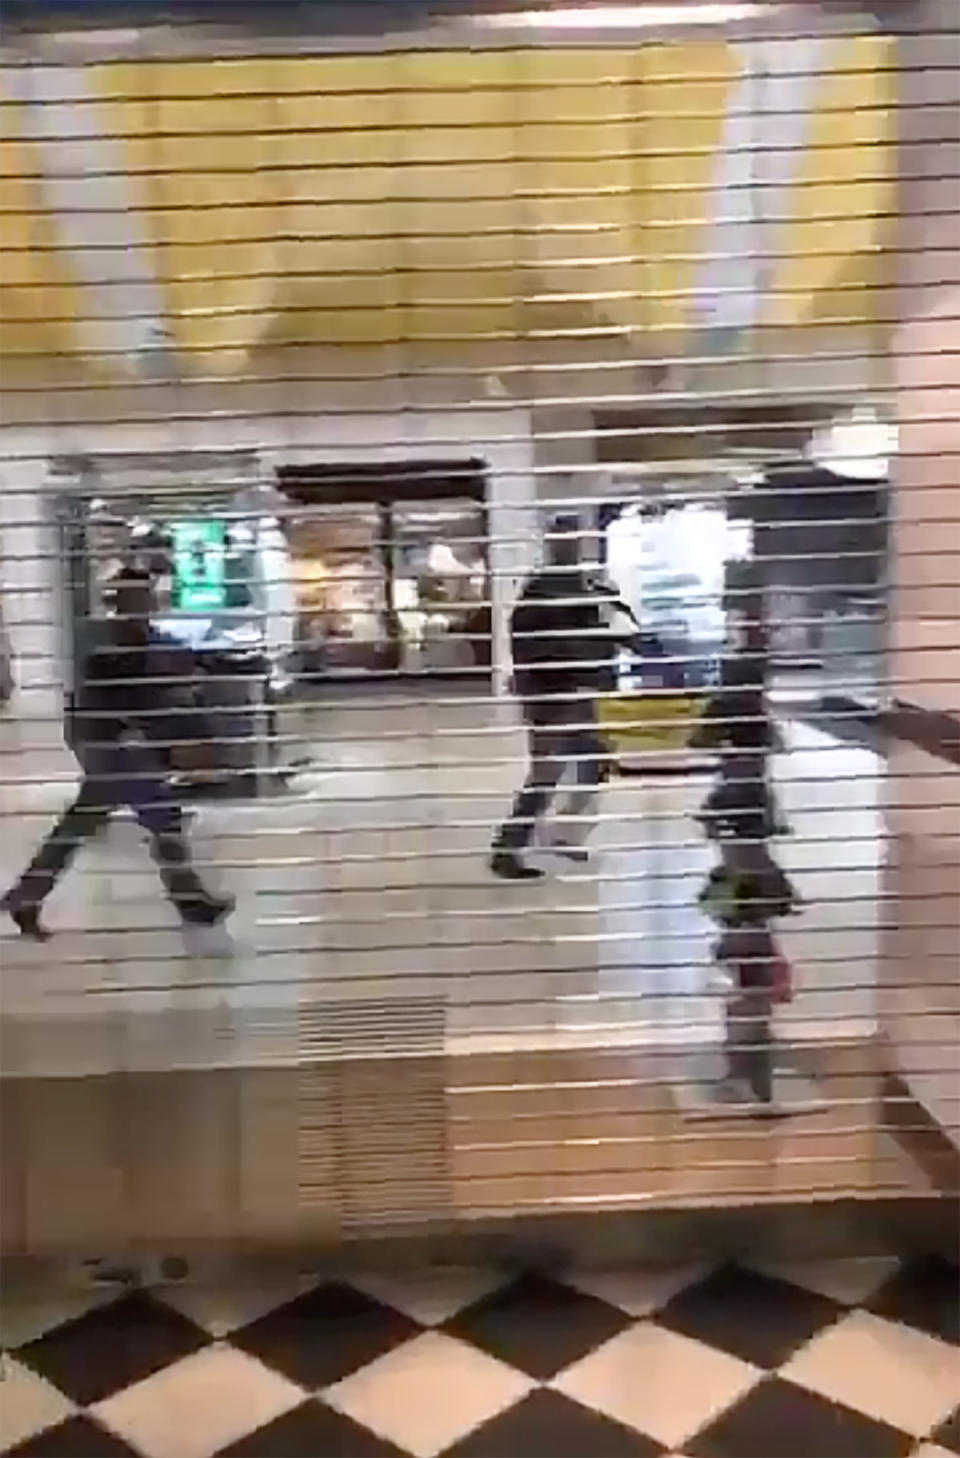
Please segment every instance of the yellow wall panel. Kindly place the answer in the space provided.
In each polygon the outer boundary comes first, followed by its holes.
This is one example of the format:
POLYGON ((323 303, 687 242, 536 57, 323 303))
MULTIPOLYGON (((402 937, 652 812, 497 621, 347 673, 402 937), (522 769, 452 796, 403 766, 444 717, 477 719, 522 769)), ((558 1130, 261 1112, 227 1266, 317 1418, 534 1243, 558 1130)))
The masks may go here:
POLYGON ((885 268, 877 254, 886 236, 886 219, 896 204, 894 121, 893 42, 883 37, 851 37, 833 42, 831 66, 821 80, 811 139, 801 162, 790 206, 790 220, 778 229, 773 246, 782 259, 774 274, 768 321, 774 324, 798 324, 806 321, 868 323, 890 313, 892 298, 877 288, 885 268))
POLYGON ((78 317, 79 297, 65 254, 58 248, 55 227, 45 208, 37 171, 39 162, 35 145, 26 139, 22 108, 0 90, 0 358, 26 365, 28 357, 72 352, 78 343, 72 321, 78 317))
MULTIPOLYGON (((534 53, 425 53, 392 57, 392 125, 376 138, 389 165, 369 187, 370 173, 341 167, 343 134, 310 134, 307 97, 283 98, 284 134, 301 170, 295 178, 294 231, 303 268, 296 285, 304 307, 338 301, 337 337, 354 341, 369 334, 369 319, 351 321, 347 305, 352 296, 365 308, 371 289, 358 277, 338 281, 338 271, 350 267, 358 238, 373 235, 386 241, 380 259, 396 273, 393 295, 404 307, 383 321, 388 337, 487 337, 524 331, 528 296, 539 291, 530 274, 555 223, 546 194, 561 189, 575 194, 579 224, 597 186, 624 165, 609 158, 610 134, 542 123, 540 118, 567 114, 563 88, 547 88, 551 72, 534 53), (361 193, 371 200, 363 215, 350 216, 341 204, 361 193)), ((593 87, 574 93, 581 114, 602 118, 615 102, 595 84, 611 67, 590 53, 579 68, 580 81, 593 87)), ((359 115, 374 85, 387 83, 382 58, 375 58, 376 75, 353 74, 362 95, 355 102, 359 115)), ((574 279, 550 278, 554 290, 584 293, 597 285, 579 275, 574 279)), ((297 331, 329 328, 330 316, 297 318, 297 331)), ((328 61, 318 60, 312 87, 324 92, 328 61)))
POLYGON ((532 232, 524 256, 539 267, 540 301, 530 306, 539 313, 566 309, 572 329, 623 323, 630 308, 623 302, 631 291, 633 274, 631 229, 632 91, 637 62, 637 51, 581 51, 528 53, 529 74, 536 78, 536 89, 521 98, 530 123, 522 128, 521 210, 532 232))
POLYGON ((643 112, 637 121, 633 175, 635 195, 632 239, 634 251, 644 260, 636 270, 637 299, 634 305, 634 325, 655 333, 687 329, 691 313, 690 294, 706 227, 714 160, 722 139, 724 113, 731 87, 739 72, 732 50, 724 44, 706 43, 684 47, 680 56, 676 47, 652 46, 641 53, 639 100, 643 112))
MULTIPOLYGON (((141 203, 174 339, 187 369, 225 373, 245 367, 263 342, 371 343, 400 338, 474 338, 617 325, 642 342, 690 328, 693 278, 705 237, 713 168, 737 61, 725 43, 695 45, 439 52, 111 64, 91 68, 106 131, 121 136, 133 194, 141 203)), ((891 195, 886 43, 851 40, 821 87, 822 114, 803 169, 798 217, 779 244, 796 255, 777 272, 776 320, 799 323, 831 299, 846 257, 866 259, 877 238, 877 215, 891 195), (836 222, 825 214, 855 209, 864 216, 836 222)), ((54 335, 42 322, 54 279, 48 257, 25 263, 3 254, 11 312, 38 349, 67 347, 68 329, 54 335)), ((0 203, 25 189, 37 211, 21 235, 50 234, 22 151, 8 155, 0 203)), ((82 308, 78 293, 61 291, 61 309, 82 308)), ((865 287, 858 309, 874 307, 874 294, 865 287)))
POLYGON ((278 144, 268 133, 275 121, 276 104, 270 92, 271 61, 256 59, 225 63, 148 62, 104 69, 98 80, 106 128, 129 137, 127 145, 142 194, 159 277, 165 291, 170 330, 188 371, 240 369, 270 323, 282 274, 279 267, 280 177, 272 163, 278 144))

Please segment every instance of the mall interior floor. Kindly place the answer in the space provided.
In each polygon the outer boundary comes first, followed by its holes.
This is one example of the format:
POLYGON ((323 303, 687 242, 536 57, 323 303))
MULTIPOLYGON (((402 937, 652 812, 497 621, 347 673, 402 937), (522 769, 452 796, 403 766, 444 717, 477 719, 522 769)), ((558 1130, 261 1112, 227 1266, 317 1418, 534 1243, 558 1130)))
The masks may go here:
MULTIPOLYGON (((437 697, 431 704, 369 696, 335 706, 316 705, 296 719, 297 750, 313 760, 281 796, 198 806, 192 831, 197 858, 214 883, 237 894, 237 909, 228 930, 184 935, 164 901, 136 825, 121 817, 77 859, 49 903, 52 943, 32 946, 2 929, 4 1017, 18 1022, 21 1071, 59 1073, 116 1067, 118 1036, 131 1042, 122 1057, 163 1063, 163 1041, 176 1027, 178 1061, 206 1066, 202 1010, 227 1008, 235 1054, 247 1063, 276 1054, 284 1014, 304 1005, 343 1003, 356 1009, 424 1000, 442 1005, 447 1048, 473 1052, 566 1047, 620 1039, 654 1045, 710 1043, 721 1033, 710 925, 697 908, 697 894, 715 857, 692 817, 708 788, 703 777, 616 780, 604 791, 590 864, 581 868, 544 854, 542 882, 506 885, 490 877, 486 862, 491 831, 523 773, 525 742, 509 705, 437 697)), ((796 882, 806 906, 782 926, 783 945, 795 968, 795 1000, 779 1014, 783 1030, 803 1039, 864 1037, 876 1026, 882 841, 877 755, 791 719, 784 726, 789 751, 777 757, 774 777, 794 834, 778 844, 777 855, 796 882)), ((63 756, 62 777, 31 784, 29 754, 6 764, 0 795, 0 879, 10 881, 71 791, 72 760, 63 756)))
MULTIPOLYGON (((712 932, 695 899, 714 854, 691 817, 707 789, 703 779, 620 779, 605 789, 591 864, 580 868, 543 855, 550 874, 534 885, 496 882, 486 868, 489 837, 521 774, 525 743, 510 708, 476 701, 386 704, 369 695, 341 705, 316 705, 298 723, 314 764, 282 796, 199 807, 193 832, 198 857, 239 900, 228 932, 181 933, 164 902, 135 824, 120 820, 79 858, 48 909, 57 936, 45 946, 2 938, 4 1104, 23 1147, 8 1150, 8 1232, 28 1245, 67 1239, 79 1216, 64 1189, 83 1189, 87 1229, 103 1233, 123 1217, 164 1240, 189 1234, 192 1221, 220 1239, 249 1219, 250 1233, 283 1236, 297 1199, 306 1199, 320 1223, 393 1190, 403 1217, 437 1209, 470 1215, 636 1201, 669 1205, 909 1190, 927 1195, 931 1183, 885 1128, 876 1058, 882 840, 877 756, 788 719, 775 777, 794 833, 777 850, 807 904, 783 929, 783 945, 795 968, 796 998, 776 1014, 778 1038, 799 1076, 788 1084, 791 1118, 750 1124, 700 1107, 706 1065, 722 1039, 722 999, 711 957, 712 932), (177 1200, 162 1196, 171 1178, 152 1161, 158 1141, 177 1162, 177 1200), (282 1180, 262 1160, 265 1137, 285 1166, 282 1180)), ((0 867, 10 877, 67 794, 69 783, 6 786, 0 867)))

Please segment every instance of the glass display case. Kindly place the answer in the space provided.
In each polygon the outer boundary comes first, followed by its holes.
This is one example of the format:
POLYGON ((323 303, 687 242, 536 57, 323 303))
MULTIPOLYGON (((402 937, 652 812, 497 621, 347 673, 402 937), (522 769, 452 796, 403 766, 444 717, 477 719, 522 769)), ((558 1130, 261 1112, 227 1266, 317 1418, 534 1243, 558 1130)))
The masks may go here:
MULTIPOLYGON (((133 567, 150 572, 154 590, 154 629, 190 647, 202 676, 203 701, 215 727, 218 754, 209 779, 219 788, 256 792, 271 764, 274 687, 289 654, 271 649, 271 606, 282 583, 268 578, 263 549, 275 532, 270 518, 240 516, 236 499, 221 493, 185 501, 185 492, 84 496, 72 492, 61 500, 60 512, 64 559, 67 566, 67 730, 69 738, 73 689, 82 663, 106 627, 112 611, 110 583, 120 568, 133 567)), ((286 559, 269 567, 272 579, 290 574, 286 559)))
POLYGON ((490 622, 483 512, 468 500, 441 502, 407 502, 393 507, 393 601, 401 642, 401 667, 410 673, 490 667, 490 622))
POLYGON ((387 570, 382 551, 384 526, 382 509, 375 505, 330 511, 291 520, 288 524, 288 538, 292 552, 297 616, 298 672, 308 680, 332 675, 388 671, 396 666, 396 650, 388 617, 390 604, 387 570))
POLYGON ((485 516, 482 506, 467 497, 325 505, 290 518, 287 531, 293 560, 298 623, 299 671, 306 679, 391 673, 405 675, 454 674, 490 671, 492 635, 485 516))

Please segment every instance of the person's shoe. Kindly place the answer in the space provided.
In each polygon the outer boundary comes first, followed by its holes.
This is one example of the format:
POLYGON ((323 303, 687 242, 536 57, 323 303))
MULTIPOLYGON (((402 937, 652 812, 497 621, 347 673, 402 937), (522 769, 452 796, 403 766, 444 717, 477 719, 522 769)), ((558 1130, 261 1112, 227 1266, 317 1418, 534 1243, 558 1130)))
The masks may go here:
POLYGON ((555 840, 550 847, 553 853, 571 862, 582 865, 588 863, 590 859, 590 853, 587 847, 570 843, 562 840, 555 840))
POLYGON ((13 921, 23 937, 39 942, 47 942, 53 934, 43 924, 40 917, 40 907, 34 904, 17 904, 8 896, 0 899, 0 907, 13 921))
POLYGON ((489 866, 492 873, 502 879, 518 881, 529 881, 542 879, 544 873, 540 869, 530 866, 523 861, 519 855, 513 852, 501 851, 495 851, 490 858, 489 866))
POLYGON ((209 927, 219 924, 231 914, 235 907, 235 899, 232 895, 220 898, 210 896, 191 901, 181 903, 178 909, 183 922, 190 925, 209 927))

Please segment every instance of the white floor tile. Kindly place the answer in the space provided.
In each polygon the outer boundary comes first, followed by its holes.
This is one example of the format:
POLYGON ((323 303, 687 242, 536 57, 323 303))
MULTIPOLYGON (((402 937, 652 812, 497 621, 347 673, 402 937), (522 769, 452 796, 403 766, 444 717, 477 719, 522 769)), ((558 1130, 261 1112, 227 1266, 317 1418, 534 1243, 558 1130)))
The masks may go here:
POLYGON ((92 1407, 93 1415, 147 1458, 211 1458, 219 1449, 275 1419, 304 1400, 304 1391, 249 1355, 228 1347, 212 1346, 190 1356, 92 1407))
POLYGON ((216 1338, 221 1338, 293 1299, 305 1288, 305 1278, 292 1274, 282 1277, 259 1276, 242 1273, 219 1282, 165 1286, 153 1292, 158 1298, 190 1318, 216 1338))
POLYGON ((888 1276, 896 1270, 899 1263, 895 1257, 866 1257, 816 1261, 757 1262, 757 1269, 819 1293, 850 1306, 866 1301, 888 1276))
POLYGON ((960 1403, 960 1355, 955 1348, 915 1329, 856 1310, 803 1347, 783 1369, 782 1375, 797 1384, 920 1437, 926 1435, 960 1403))
POLYGON ((73 1406, 59 1390, 14 1359, 6 1356, 0 1359, 0 1451, 4 1451, 43 1430, 60 1422, 73 1412, 73 1406))
POLYGON ((564 1276, 568 1283, 615 1306, 637 1318, 646 1316, 663 1307, 671 1298, 700 1277, 707 1270, 706 1263, 679 1268, 651 1269, 634 1268, 577 1272, 564 1276))
POLYGON ((423 1325, 430 1326, 438 1325, 504 1283, 504 1274, 492 1268, 474 1267, 448 1267, 403 1273, 374 1272, 351 1277, 351 1283, 371 1296, 404 1312, 423 1325))
POLYGON ((476 1426, 521 1399, 535 1384, 523 1374, 457 1339, 438 1332, 427 1332, 324 1391, 324 1401, 417 1458, 432 1458, 476 1426))
POLYGON ((639 1322, 560 1374, 551 1385, 566 1395, 613 1418, 668 1446, 680 1445, 756 1384, 761 1375, 758 1369, 738 1359, 650 1323, 639 1322))

